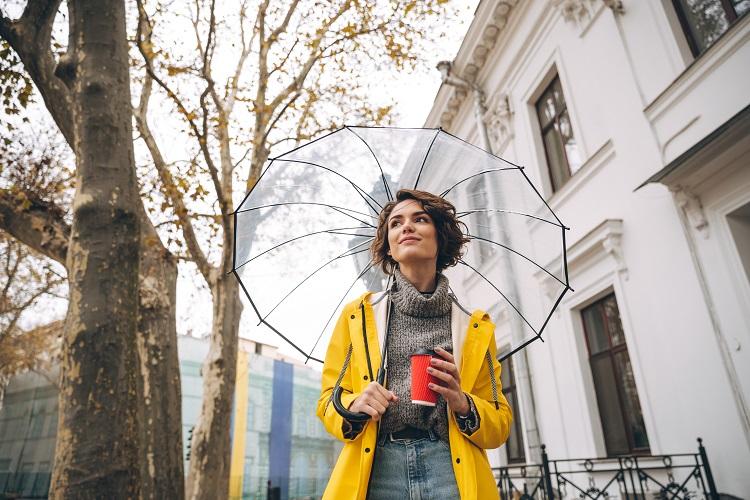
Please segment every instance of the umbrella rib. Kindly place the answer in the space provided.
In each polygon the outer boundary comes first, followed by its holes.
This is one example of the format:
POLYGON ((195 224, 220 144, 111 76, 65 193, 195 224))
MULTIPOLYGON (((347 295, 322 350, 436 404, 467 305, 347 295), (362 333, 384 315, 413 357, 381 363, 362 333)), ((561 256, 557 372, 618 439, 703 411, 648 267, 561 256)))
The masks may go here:
MULTIPOLYGON (((314 358, 307 353, 306 353, 295 344, 288 338, 279 331, 274 327, 267 322, 263 321, 263 325, 264 324, 275 333, 281 337, 285 341, 309 360, 310 359, 314 359, 314 360, 322 363, 322 361, 316 358, 314 358)), ((258 317, 260 317, 260 314, 256 306, 244 284, 240 278, 236 271, 232 271, 239 283, 243 291, 247 297, 253 309, 258 317)))
POLYGON ((361 227, 345 227, 343 228, 336 228, 323 230, 310 233, 295 237, 280 243, 262 252, 248 260, 239 266, 235 267, 236 270, 267 253, 272 251, 284 245, 300 239, 324 233, 335 234, 336 231, 352 230, 361 229, 368 229, 361 227))
POLYGON ((368 264, 358 276, 354 280, 339 301, 337 305, 333 308, 333 312, 327 321, 313 346, 310 353, 314 352, 314 351, 323 335, 325 331, 339 307, 359 279, 373 267, 373 262, 371 259, 368 264))
POLYGON ((513 170, 517 170, 523 167, 517 167, 505 167, 493 169, 484 170, 469 176, 460 180, 453 185, 449 188, 441 193, 439 197, 444 197, 452 190, 459 185, 473 178, 483 174, 502 171, 513 170))
POLYGON ((304 202, 300 201, 298 202, 286 202, 274 203, 247 208, 241 210, 237 210, 236 213, 240 213, 279 206, 292 205, 306 205, 321 206, 353 213, 367 217, 376 218, 376 217, 370 214, 347 208, 329 204, 316 202, 304 202))
POLYGON ((375 227, 375 226, 357 218, 346 212, 349 212, 366 217, 377 218, 373 215, 342 207, 323 203, 311 202, 284 202, 282 203, 277 203, 248 208, 236 211, 235 213, 241 213, 253 211, 266 208, 271 208, 279 206, 296 205, 300 205, 323 206, 341 213, 359 222, 375 227))
POLYGON ((307 276, 299 283, 290 290, 272 309, 261 318, 261 322, 266 320, 286 299, 308 280, 324 268, 339 259, 355 255, 370 250, 367 248, 354 252, 351 251, 357 248, 372 240, 372 238, 369 240, 361 243, 349 249, 345 252, 329 260, 307 276))
POLYGON ((381 173, 381 178, 385 189, 386 195, 389 201, 393 201, 393 196, 388 185, 381 165, 377 157, 372 149, 368 143, 358 134, 350 127, 346 126, 345 128, 351 132, 363 142, 368 149, 372 155, 381 173))
POLYGON ((454 138, 475 149, 489 155, 494 157, 504 162, 514 166, 518 168, 522 172, 524 167, 515 164, 490 152, 487 151, 482 148, 463 139, 441 128, 440 130, 447 135, 454 138))
POLYGON ((479 271, 462 259, 459 262, 473 270, 476 273, 482 278, 502 296, 505 300, 518 314, 521 318, 538 337, 539 335, 536 329, 532 326, 524 316, 517 308, 507 297, 503 292, 498 289, 494 284, 479 271))
POLYGON ((292 160, 284 159, 283 161, 308 165, 328 171, 340 177, 349 183, 357 192, 374 212, 379 213, 383 207, 370 195, 352 181, 344 176, 344 175, 332 169, 315 163, 302 160, 292 160), (377 205, 378 209, 372 206, 370 202, 366 199, 368 198, 377 205))
POLYGON ((417 189, 418 184, 423 170, 430 152, 438 136, 442 129, 437 129, 435 134, 432 139, 426 153, 416 179, 413 189, 417 189))
POLYGON ((475 213, 488 213, 492 212, 497 213, 506 213, 520 215, 531 218, 554 225, 556 227, 563 227, 558 224, 554 222, 529 214, 521 212, 509 210, 499 209, 471 209, 463 211, 457 213, 457 218, 461 218, 467 215, 475 213))
POLYGON ((568 285, 555 276, 543 267, 537 263, 526 256, 515 250, 507 246, 497 242, 484 238, 477 236, 468 235, 469 239, 479 240, 493 244, 501 247, 521 257, 534 265, 554 279, 567 288, 568 285))
POLYGON ((543 271, 556 281, 562 285, 567 288, 568 285, 562 282, 562 280, 523 254, 509 247, 495 241, 489 240, 480 236, 476 236, 468 235, 469 239, 475 240, 479 240, 491 243, 505 249, 510 252, 515 254, 524 259, 530 262, 543 271))
POLYGON ((525 179, 532 188, 537 195, 542 201, 547 208, 558 221, 561 227, 568 229, 557 216, 551 208, 543 196, 539 192, 536 187, 531 181, 523 169, 519 170, 525 179))

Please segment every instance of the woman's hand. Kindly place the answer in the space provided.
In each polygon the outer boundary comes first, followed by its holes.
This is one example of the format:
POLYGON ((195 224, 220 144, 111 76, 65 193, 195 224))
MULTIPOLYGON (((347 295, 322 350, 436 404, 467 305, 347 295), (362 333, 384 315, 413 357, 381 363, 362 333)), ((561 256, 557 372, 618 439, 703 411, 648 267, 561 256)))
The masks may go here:
POLYGON ((442 382, 441 386, 433 383, 429 384, 429 388, 434 391, 443 396, 452 411, 460 415, 467 415, 470 411, 470 405, 467 397, 460 387, 460 375, 453 356, 451 353, 439 347, 434 350, 444 359, 431 358, 431 366, 427 370, 430 374, 442 382))
POLYGON ((389 405, 398 401, 398 397, 393 392, 386 389, 378 382, 372 381, 365 389, 351 404, 348 409, 353 412, 365 413, 371 416, 373 421, 378 421, 385 412, 389 405))

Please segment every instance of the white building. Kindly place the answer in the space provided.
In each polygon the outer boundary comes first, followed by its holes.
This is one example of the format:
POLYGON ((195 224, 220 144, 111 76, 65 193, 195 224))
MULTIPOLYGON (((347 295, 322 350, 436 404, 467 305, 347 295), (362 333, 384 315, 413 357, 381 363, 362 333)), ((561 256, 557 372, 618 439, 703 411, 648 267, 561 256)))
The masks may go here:
MULTIPOLYGON (((563 458, 694 452, 697 436, 704 439, 719 492, 750 498, 750 107, 750 1, 734 0, 482 0, 452 67, 452 74, 469 81, 486 94, 484 119, 494 154, 521 165, 562 221, 571 228, 567 235, 570 282, 575 291, 566 295, 545 331, 546 344, 536 343, 514 358, 518 429, 512 450, 501 449, 490 454, 494 464, 539 460, 539 444, 544 443, 551 457, 563 458)), ((442 128, 481 146, 483 135, 475 117, 474 90, 442 84, 425 126, 442 128)), ((549 306, 543 279, 535 284, 522 284, 521 301, 549 306)), ((508 324, 498 324, 500 350, 511 345, 508 324)), ((533 255, 539 263, 551 262, 558 255, 533 255)))

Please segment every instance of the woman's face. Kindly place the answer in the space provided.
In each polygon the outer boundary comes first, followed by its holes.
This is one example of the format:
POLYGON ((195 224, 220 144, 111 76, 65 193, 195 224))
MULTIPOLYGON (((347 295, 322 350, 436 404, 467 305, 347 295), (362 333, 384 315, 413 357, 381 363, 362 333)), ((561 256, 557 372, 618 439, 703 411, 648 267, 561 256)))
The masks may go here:
POLYGON ((410 199, 398 203, 392 211, 387 221, 389 250, 388 254, 401 266, 425 265, 431 261, 436 265, 438 251, 437 232, 431 217, 425 212, 421 203, 410 199))

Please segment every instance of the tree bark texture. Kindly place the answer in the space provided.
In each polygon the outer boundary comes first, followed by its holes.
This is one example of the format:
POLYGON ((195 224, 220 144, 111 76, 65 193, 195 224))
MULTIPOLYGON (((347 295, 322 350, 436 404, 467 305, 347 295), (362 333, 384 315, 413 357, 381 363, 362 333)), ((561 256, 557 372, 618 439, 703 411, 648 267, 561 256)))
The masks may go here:
POLYGON ((197 500, 209 500, 228 497, 230 461, 231 455, 230 428, 236 372, 239 324, 242 308, 239 296, 239 285, 232 274, 216 273, 211 287, 213 302, 213 324, 209 352, 203 367, 203 396, 201 414, 193 435, 190 466, 187 487, 187 498, 197 500))
POLYGON ((138 392, 143 421, 141 459, 142 489, 141 498, 155 500, 184 498, 184 472, 182 450, 181 389, 177 348, 176 315, 176 286, 178 273, 176 261, 162 245, 153 227, 144 212, 142 218, 139 308, 138 327, 138 349, 141 376, 139 380, 138 392))
POLYGON ((69 274, 69 303, 64 334, 58 432, 50 499, 137 498, 141 495, 141 469, 139 444, 142 428, 138 381, 140 367, 138 356, 139 228, 138 198, 133 155, 127 41, 125 27, 125 6, 122 0, 74 0, 68 3, 72 29, 68 79, 73 98, 74 149, 77 161, 76 190, 73 202, 73 221, 67 259, 69 274))

